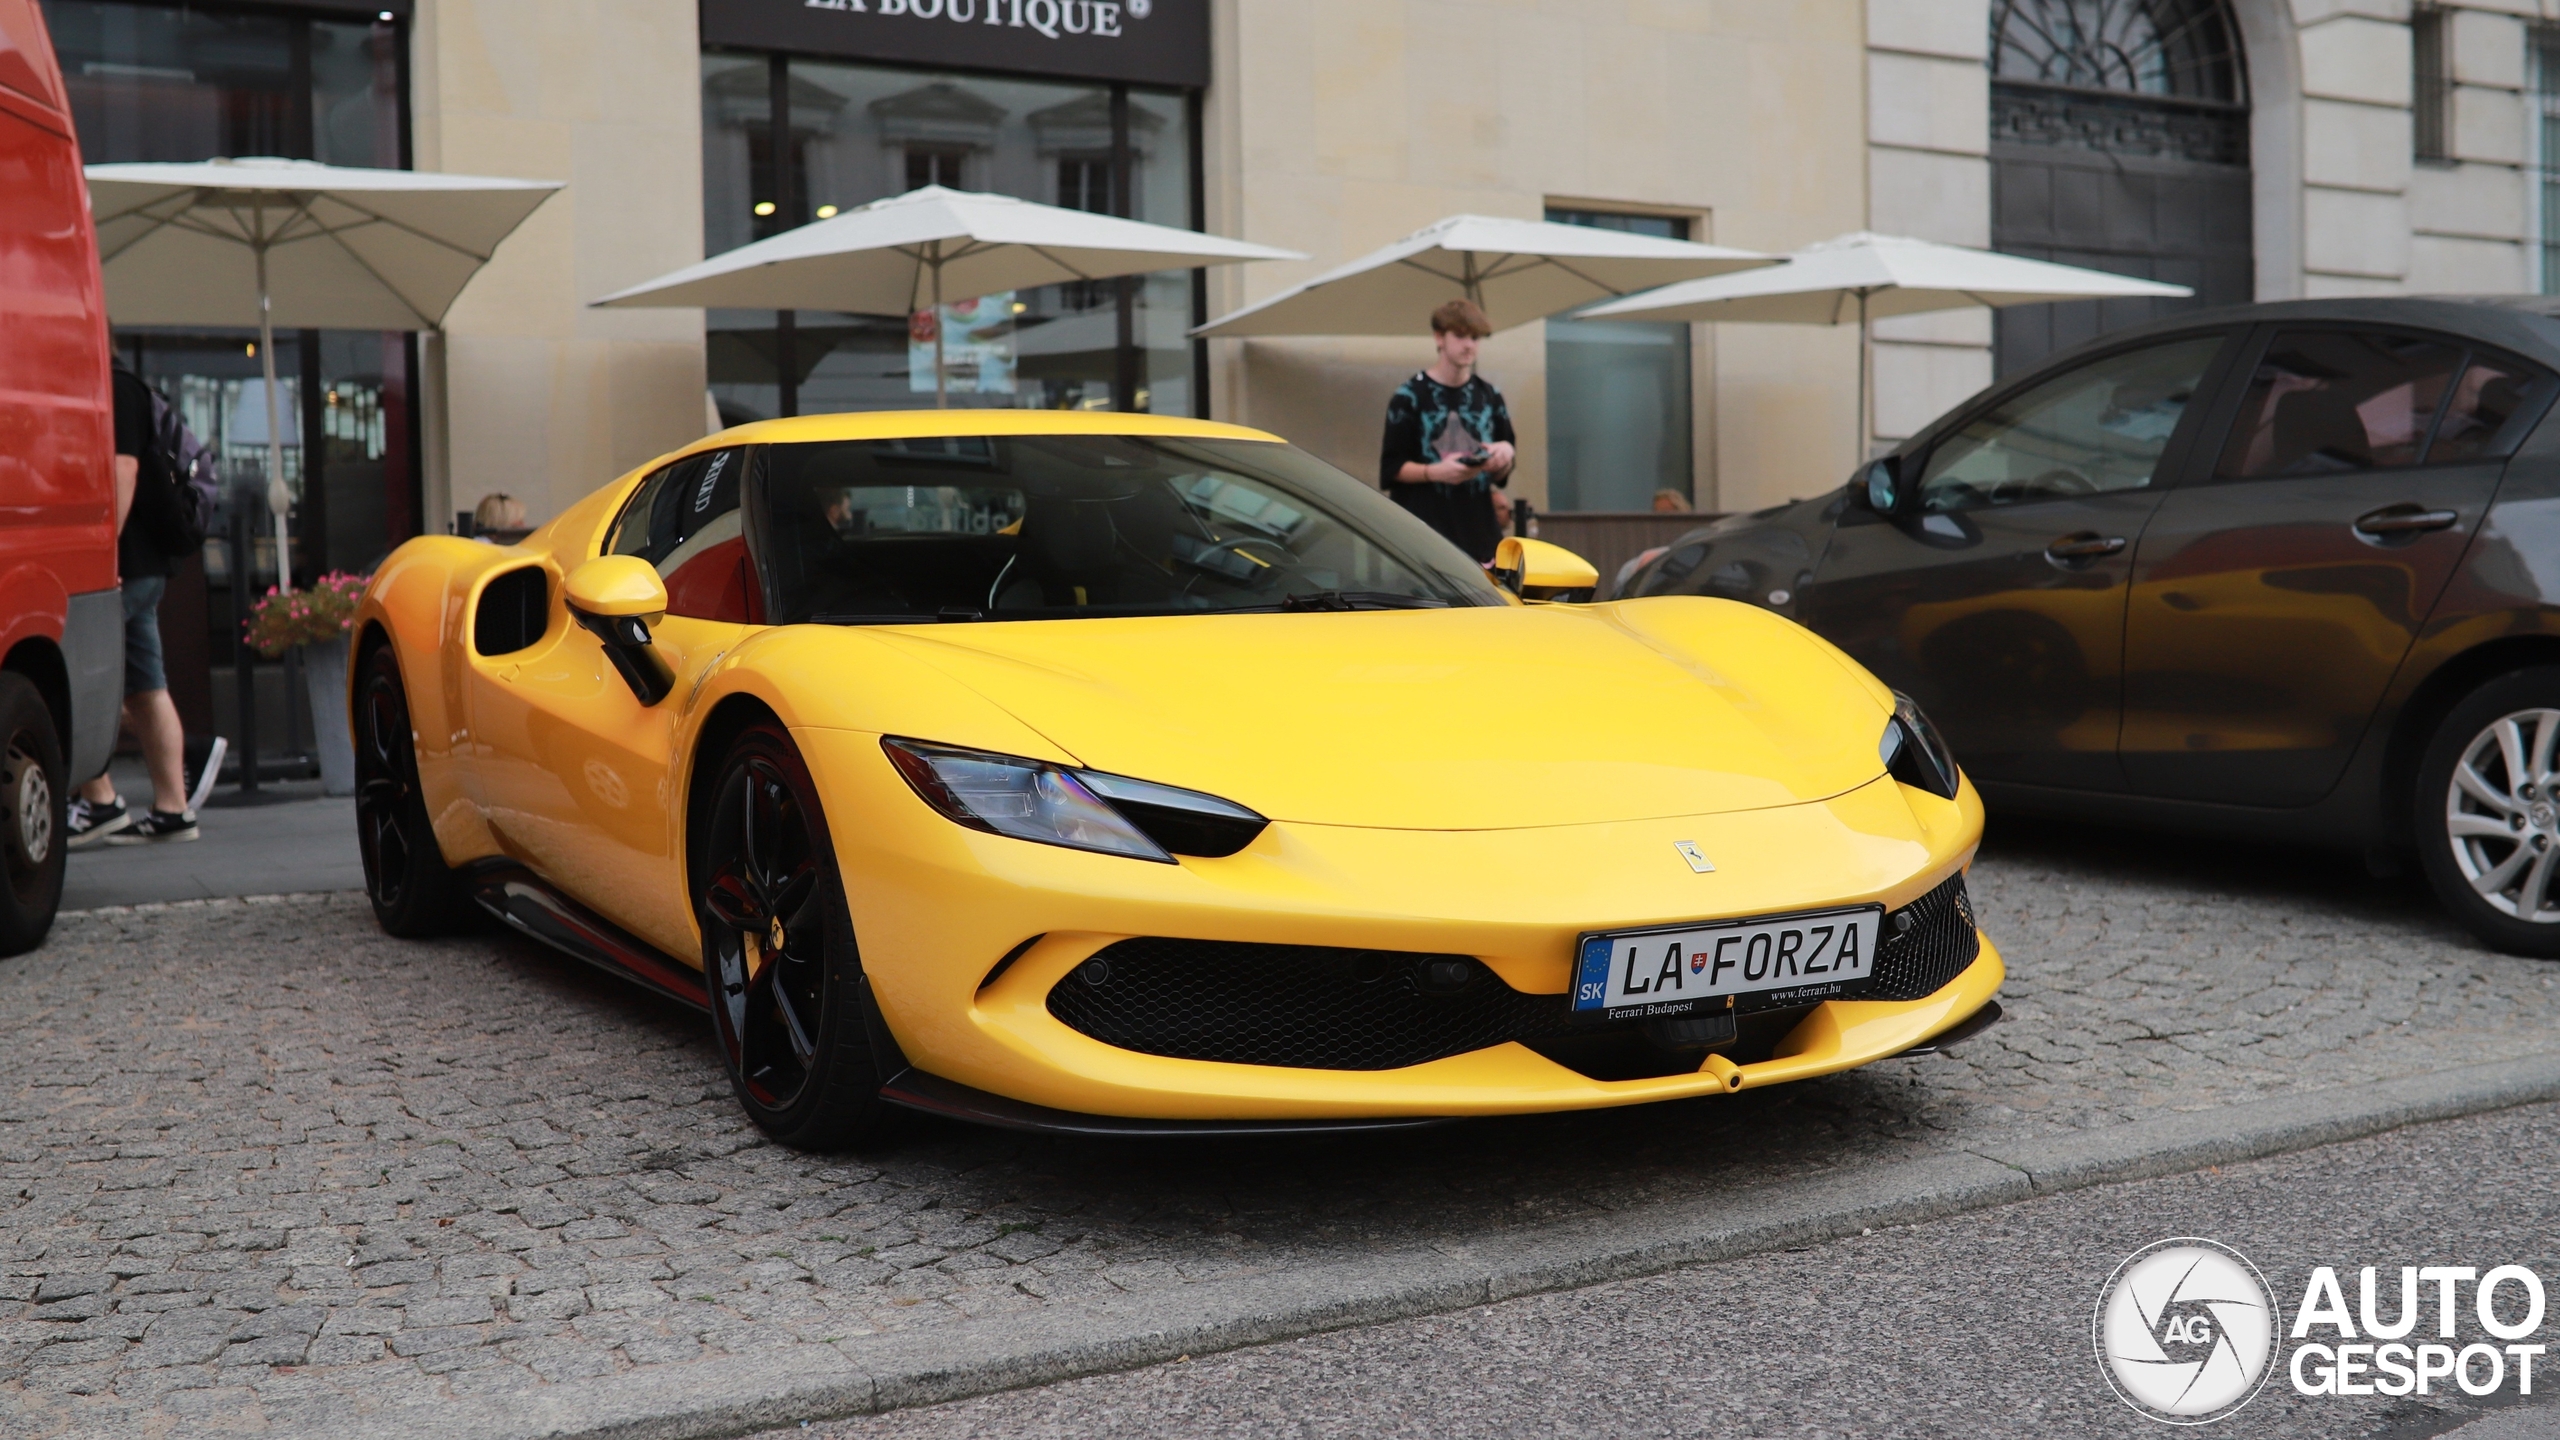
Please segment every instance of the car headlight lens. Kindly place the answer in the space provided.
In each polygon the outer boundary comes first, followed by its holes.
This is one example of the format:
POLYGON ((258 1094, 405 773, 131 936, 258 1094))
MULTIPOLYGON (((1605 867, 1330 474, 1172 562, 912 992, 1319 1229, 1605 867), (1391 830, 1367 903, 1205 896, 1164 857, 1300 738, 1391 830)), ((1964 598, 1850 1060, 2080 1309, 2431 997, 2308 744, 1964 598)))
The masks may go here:
POLYGON ((883 750, 918 795, 947 818, 970 828, 1040 843, 1167 863, 1177 854, 1211 857, 1230 855, 1244 848, 1269 823, 1263 816, 1214 796, 1098 772, 1071 769, 1036 760, 884 736, 883 750))
POLYGON ((1898 781, 1950 800, 1956 798, 1962 777, 1944 738, 1911 698, 1897 691, 1894 695, 1895 708, 1879 742, 1879 755, 1889 774, 1898 781))

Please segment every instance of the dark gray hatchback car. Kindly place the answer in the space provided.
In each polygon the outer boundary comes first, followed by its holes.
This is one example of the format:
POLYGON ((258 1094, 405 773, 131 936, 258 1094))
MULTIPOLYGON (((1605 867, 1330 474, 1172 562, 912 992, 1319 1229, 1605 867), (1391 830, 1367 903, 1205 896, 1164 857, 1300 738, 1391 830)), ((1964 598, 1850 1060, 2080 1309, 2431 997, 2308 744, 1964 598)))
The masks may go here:
POLYGON ((1727 596, 1787 614, 1834 641, 1933 716, 1993 808, 2364 849, 2377 862, 2414 851, 2447 908, 2496 947, 2560 957, 2560 419, 2560 298, 2299 300, 2203 312, 2101 338, 1975 396, 1829 495, 1719 521, 1682 538, 1627 578, 1619 593, 1727 596))

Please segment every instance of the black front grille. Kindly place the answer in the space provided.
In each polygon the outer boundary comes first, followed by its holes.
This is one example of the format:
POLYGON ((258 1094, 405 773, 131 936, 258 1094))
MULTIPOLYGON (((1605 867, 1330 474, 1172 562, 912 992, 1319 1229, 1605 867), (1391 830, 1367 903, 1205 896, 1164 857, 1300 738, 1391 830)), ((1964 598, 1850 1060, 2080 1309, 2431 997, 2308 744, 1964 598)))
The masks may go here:
POLYGON ((1871 986, 1861 998, 1903 1001, 1921 999, 1938 991, 1969 967, 1979 955, 1980 939, 1961 871, 1886 920, 1886 938, 1878 947, 1871 986), (1906 930, 1899 923, 1907 915, 1912 922, 1906 930))
MULTIPOLYGON (((1580 1052, 1613 1035, 1625 1046, 1649 1045, 1632 1025, 1593 1027, 1573 1020, 1564 994, 1522 994, 1469 956, 1149 937, 1119 941, 1105 948, 1051 987, 1046 1004, 1054 1018, 1089 1037, 1123 1049, 1175 1058, 1332 1070, 1382 1070, 1414 1065, 1517 1040, 1589 1074, 1580 1052)), ((1887 920, 1871 983, 1857 998, 1912 1000, 1934 993, 1970 965, 1980 949, 1960 873, 1887 920)), ((1666 1074, 1696 1067, 1701 1051, 1667 1049, 1627 1074, 1666 1074)), ((1737 1002, 1748 1032, 1753 1013, 1779 1002, 1747 994, 1737 1002)), ((1747 1034, 1740 1049, 1720 1046, 1738 1059, 1755 1047, 1747 1034)))
POLYGON ((1379 1070, 1414 1065, 1515 1040, 1576 1033, 1564 994, 1532 995, 1516 991, 1470 957, 1306 946, 1143 938, 1111 944, 1051 988, 1046 1005, 1055 1018, 1090 1037, 1121 1048, 1176 1058, 1334 1070, 1379 1070), (1426 993, 1427 968, 1435 962, 1464 966, 1465 983, 1445 993, 1426 993))

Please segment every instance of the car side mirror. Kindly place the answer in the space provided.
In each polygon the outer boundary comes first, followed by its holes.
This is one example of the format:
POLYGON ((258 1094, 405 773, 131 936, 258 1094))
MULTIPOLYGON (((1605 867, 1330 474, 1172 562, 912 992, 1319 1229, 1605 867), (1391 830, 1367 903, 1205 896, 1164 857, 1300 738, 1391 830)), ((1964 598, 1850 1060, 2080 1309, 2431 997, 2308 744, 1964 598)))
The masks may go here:
POLYGON ((1853 488, 1859 499, 1877 514, 1890 517, 1905 513, 1913 498, 1903 480, 1898 457, 1888 456, 1877 459, 1864 468, 1853 488))
POLYGON ((1493 564, 1493 577, 1503 588, 1527 601, 1588 602, 1597 590, 1598 572, 1589 562, 1562 547, 1542 540, 1513 536, 1500 540, 1493 564))
POLYGON ((588 561, 567 575, 564 590, 565 604, 576 622, 599 637, 608 659, 643 705, 655 705, 673 690, 673 670, 655 648, 649 627, 666 611, 668 599, 663 580, 652 565, 636 556, 616 555, 588 561))

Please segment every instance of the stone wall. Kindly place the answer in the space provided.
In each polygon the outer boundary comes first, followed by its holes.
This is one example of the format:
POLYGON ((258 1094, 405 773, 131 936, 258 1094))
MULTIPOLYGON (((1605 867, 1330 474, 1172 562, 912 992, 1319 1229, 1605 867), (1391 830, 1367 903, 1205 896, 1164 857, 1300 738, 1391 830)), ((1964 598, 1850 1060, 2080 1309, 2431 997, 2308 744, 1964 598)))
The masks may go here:
POLYGON ((412 51, 413 128, 418 169, 568 181, 509 241, 454 305, 441 343, 428 348, 426 520, 437 530, 493 490, 520 497, 537 523, 631 467, 705 433, 704 357, 699 310, 590 310, 587 301, 702 258, 698 33, 693 0, 419 0, 412 51))

